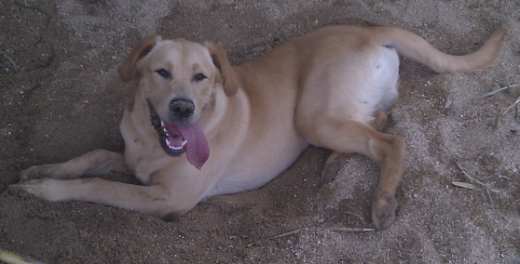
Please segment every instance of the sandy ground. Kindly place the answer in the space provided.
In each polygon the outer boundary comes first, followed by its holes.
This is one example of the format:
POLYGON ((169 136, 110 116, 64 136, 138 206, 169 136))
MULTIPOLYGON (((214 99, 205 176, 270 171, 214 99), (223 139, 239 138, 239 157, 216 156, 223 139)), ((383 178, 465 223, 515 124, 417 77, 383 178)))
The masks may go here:
MULTIPOLYGON (((0 248, 31 256, 49 263, 509 263, 520 263, 520 126, 512 109, 500 122, 497 130, 493 129, 497 114, 515 101, 518 94, 502 93, 482 101, 476 98, 505 84, 520 83, 520 2, 512 0, 463 0, 307 1, 206 0, 202 1, 48 0, 0 0, 0 248), (400 99, 391 110, 386 132, 402 136, 409 144, 404 176, 396 198, 400 204, 395 225, 385 232, 333 232, 330 227, 370 227, 370 199, 377 182, 378 167, 363 156, 353 156, 332 184, 320 186, 319 175, 329 151, 315 148, 308 149, 294 166, 260 190, 211 198, 177 221, 167 223, 153 217, 95 204, 77 202, 49 203, 8 189, 9 185, 18 182, 17 172, 32 165, 65 161, 98 147, 122 152, 123 146, 118 127, 128 87, 117 79, 116 68, 139 38, 152 34, 160 34, 167 38, 182 37, 195 41, 211 40, 223 44, 234 65, 250 60, 283 42, 319 26, 339 23, 354 23, 399 26, 421 35, 441 50, 454 54, 465 54, 478 48, 494 29, 504 26, 509 30, 497 62, 490 68, 471 74, 438 75, 421 65, 402 59, 400 99), (452 186, 451 181, 468 182, 456 163, 497 191, 470 190, 452 186), (300 231, 280 238, 275 237, 295 230, 300 231)), ((131 176, 111 174, 105 178, 135 183, 131 176)))

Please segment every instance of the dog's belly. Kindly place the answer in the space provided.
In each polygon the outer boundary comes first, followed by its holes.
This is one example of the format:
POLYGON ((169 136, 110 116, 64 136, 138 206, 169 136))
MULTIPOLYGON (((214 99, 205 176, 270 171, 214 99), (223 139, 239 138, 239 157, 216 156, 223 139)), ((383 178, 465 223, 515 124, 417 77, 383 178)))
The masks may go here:
POLYGON ((398 93, 397 89, 398 79, 399 60, 397 52, 392 48, 383 47, 380 58, 377 62, 375 67, 373 67, 373 74, 376 81, 372 102, 371 103, 375 110, 386 111, 396 100, 398 93))
POLYGON ((307 147, 308 143, 298 135, 294 134, 291 138, 285 141, 271 141, 260 146, 255 146, 258 148, 266 148, 272 151, 249 151, 246 155, 238 156, 234 159, 232 164, 226 174, 215 186, 208 196, 223 194, 228 194, 257 189, 263 186, 279 175, 293 164, 307 147))
POLYGON ((219 178, 209 195, 227 194, 256 189, 263 186, 281 173, 294 163, 309 144, 297 130, 294 121, 294 108, 296 95, 294 90, 288 86, 274 87, 280 89, 275 93, 266 92, 272 87, 263 86, 262 98, 257 97, 255 104, 251 104, 249 123, 237 150, 230 158, 230 162, 225 172, 219 178), (270 94, 279 96, 266 96, 270 94))

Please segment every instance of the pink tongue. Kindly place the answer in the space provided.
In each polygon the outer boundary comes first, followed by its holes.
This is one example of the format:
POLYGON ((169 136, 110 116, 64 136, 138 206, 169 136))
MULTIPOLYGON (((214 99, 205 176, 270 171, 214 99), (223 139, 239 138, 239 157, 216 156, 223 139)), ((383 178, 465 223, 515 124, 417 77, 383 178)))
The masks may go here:
POLYGON ((186 146, 186 153, 188 161, 193 165, 200 170, 209 157, 210 153, 208 143, 200 125, 197 121, 196 123, 191 126, 188 126, 180 124, 175 124, 181 133, 183 138, 187 141, 186 146))

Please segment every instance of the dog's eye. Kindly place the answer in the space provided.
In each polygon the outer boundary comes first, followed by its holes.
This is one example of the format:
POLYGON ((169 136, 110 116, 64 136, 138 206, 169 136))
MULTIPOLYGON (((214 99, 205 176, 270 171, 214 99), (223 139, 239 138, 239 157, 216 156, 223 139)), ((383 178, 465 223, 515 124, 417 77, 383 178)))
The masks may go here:
POLYGON ((163 69, 160 69, 155 72, 157 73, 161 76, 165 78, 167 78, 171 75, 170 74, 167 70, 163 69))
POLYGON ((198 82, 203 80, 207 78, 205 75, 198 73, 200 74, 196 74, 193 78, 194 80, 198 82))

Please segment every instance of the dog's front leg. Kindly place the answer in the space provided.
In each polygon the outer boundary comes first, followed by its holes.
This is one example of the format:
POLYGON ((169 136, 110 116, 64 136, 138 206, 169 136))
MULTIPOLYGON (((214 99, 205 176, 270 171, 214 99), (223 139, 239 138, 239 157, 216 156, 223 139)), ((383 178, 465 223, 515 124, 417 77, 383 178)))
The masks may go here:
POLYGON ((197 201, 189 202, 186 197, 180 200, 175 199, 178 195, 171 190, 160 184, 149 186, 136 185, 110 181, 98 178, 91 178, 87 179, 76 179, 70 180, 48 179, 31 180, 14 186, 20 188, 30 193, 46 200, 55 202, 62 201, 82 201, 98 203, 125 209, 150 214, 169 219, 173 216, 182 214, 190 209, 195 205, 197 201))
POLYGON ((72 178, 76 178, 86 174, 100 174, 112 171, 116 171, 128 173, 129 171, 126 165, 124 156, 120 153, 117 153, 102 149, 98 149, 90 152, 66 162, 62 163, 43 165, 39 165, 33 166, 25 170, 20 173, 20 179, 24 180, 37 178, 40 177, 47 177, 59 179, 72 178))

